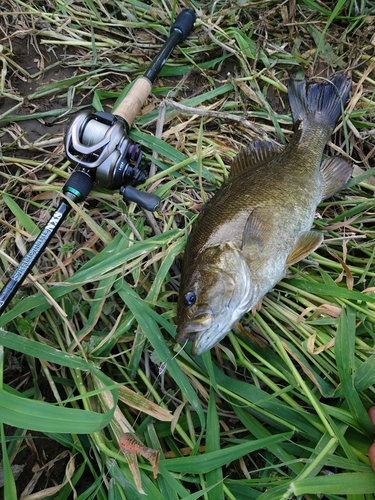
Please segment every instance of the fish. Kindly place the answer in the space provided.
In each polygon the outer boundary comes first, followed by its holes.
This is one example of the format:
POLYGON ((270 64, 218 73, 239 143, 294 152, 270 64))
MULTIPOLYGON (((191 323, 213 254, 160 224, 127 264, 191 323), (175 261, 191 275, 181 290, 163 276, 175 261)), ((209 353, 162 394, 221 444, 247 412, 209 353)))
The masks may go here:
POLYGON ((322 161, 324 149, 348 100, 352 85, 352 80, 348 71, 341 71, 324 80, 308 79, 298 81, 292 78, 288 84, 288 95, 293 121, 293 136, 286 147, 275 146, 273 142, 256 139, 236 156, 226 180, 201 211, 188 237, 183 260, 177 310, 177 343, 192 342, 191 354, 200 355, 221 341, 245 313, 253 309, 266 294, 285 276, 287 268, 304 258, 319 247, 324 239, 322 233, 311 230, 318 204, 344 187, 352 174, 352 165, 341 156, 328 157, 322 161))

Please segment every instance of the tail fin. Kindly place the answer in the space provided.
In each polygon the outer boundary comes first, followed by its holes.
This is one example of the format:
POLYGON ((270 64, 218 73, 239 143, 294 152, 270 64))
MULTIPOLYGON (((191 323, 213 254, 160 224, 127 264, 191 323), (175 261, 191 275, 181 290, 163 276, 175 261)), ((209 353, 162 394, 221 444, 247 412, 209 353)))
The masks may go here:
POLYGON ((312 121, 324 125, 333 129, 348 99, 352 84, 352 80, 348 73, 342 72, 334 74, 329 80, 318 82, 311 80, 306 80, 298 82, 294 80, 290 81, 288 89, 288 95, 294 123, 307 120, 311 123, 312 121))

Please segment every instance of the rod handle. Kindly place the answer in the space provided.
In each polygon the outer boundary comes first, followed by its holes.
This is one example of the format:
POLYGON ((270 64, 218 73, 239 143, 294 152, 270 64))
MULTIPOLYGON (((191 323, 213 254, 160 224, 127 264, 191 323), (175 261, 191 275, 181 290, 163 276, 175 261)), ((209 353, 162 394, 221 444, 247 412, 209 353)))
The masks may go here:
POLYGON ((130 90, 114 111, 114 114, 123 118, 126 122, 129 128, 130 128, 133 122, 139 113, 143 105, 151 91, 152 85, 150 81, 146 77, 142 76, 136 80, 134 84, 130 90))
POLYGON ((144 76, 138 78, 130 90, 114 111, 114 114, 124 119, 129 129, 139 113, 151 91, 153 82, 173 50, 176 45, 187 37, 193 29, 196 18, 195 12, 190 9, 184 9, 177 17, 170 30, 170 36, 159 53, 149 67, 144 76))
POLYGON ((180 42, 186 39, 193 29, 196 20, 196 16, 195 12, 191 9, 186 8, 182 10, 180 14, 177 17, 174 23, 171 28, 170 32, 176 30, 180 31, 182 36, 180 42))

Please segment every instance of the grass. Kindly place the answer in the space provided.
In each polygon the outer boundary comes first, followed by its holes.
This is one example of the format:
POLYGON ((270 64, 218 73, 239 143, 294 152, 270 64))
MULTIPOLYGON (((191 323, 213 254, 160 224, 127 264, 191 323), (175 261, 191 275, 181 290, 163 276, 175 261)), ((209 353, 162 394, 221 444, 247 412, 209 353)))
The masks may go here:
POLYGON ((195 7, 198 17, 194 32, 174 53, 155 84, 153 92, 129 134, 158 169, 143 187, 162 197, 161 209, 150 217, 134 204, 125 205, 119 194, 95 188, 83 206, 75 206, 50 248, 46 251, 0 321, 0 410, 4 498, 106 499, 197 499, 371 499, 375 491, 375 478, 366 455, 375 434, 366 412, 373 405, 375 376, 374 153, 373 117, 374 111, 373 7, 371 2, 245 2, 196 3, 86 0, 82 2, 4 0, 0 8, 2 49, 0 140, 2 147, 0 218, 2 225, 0 255, 3 283, 54 209, 71 170, 62 150, 63 133, 73 114, 90 106, 109 112, 125 87, 143 72, 167 36, 171 18, 183 6, 195 7), (307 259, 290 268, 287 277, 264 298, 261 310, 246 316, 219 346, 196 359, 174 342, 180 256, 190 227, 203 203, 224 180, 237 149, 257 136, 285 144, 292 134, 286 91, 288 76, 324 75, 360 63, 353 71, 354 88, 343 122, 336 131, 326 153, 350 156, 357 168, 346 189, 319 205, 314 227, 324 232, 325 243, 307 259), (119 440, 124 433, 132 433, 139 446, 161 450, 157 478, 147 457, 120 451, 119 440), (30 455, 38 462, 31 471, 30 455))

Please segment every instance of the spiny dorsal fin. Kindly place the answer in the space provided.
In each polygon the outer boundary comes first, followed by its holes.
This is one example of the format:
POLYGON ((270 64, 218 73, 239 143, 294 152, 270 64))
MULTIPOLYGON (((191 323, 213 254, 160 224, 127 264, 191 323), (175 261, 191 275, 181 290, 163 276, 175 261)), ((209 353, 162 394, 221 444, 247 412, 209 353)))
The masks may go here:
POLYGON ((278 155, 279 155, 283 148, 268 141, 262 141, 258 139, 253 141, 250 145, 239 153, 234 160, 231 168, 228 180, 233 180, 239 176, 243 176, 249 169, 253 169, 267 163, 278 155))

